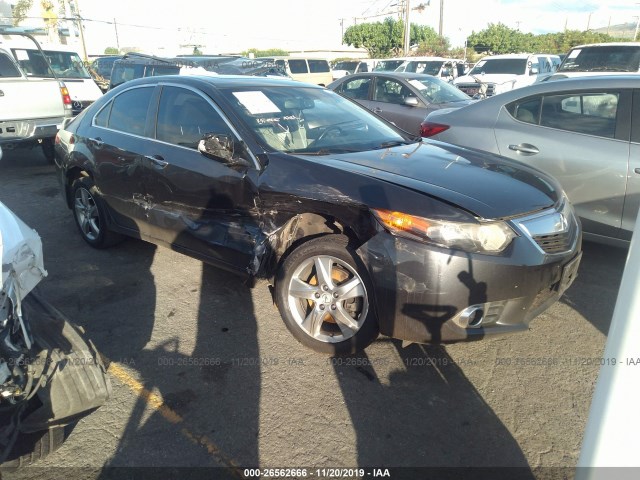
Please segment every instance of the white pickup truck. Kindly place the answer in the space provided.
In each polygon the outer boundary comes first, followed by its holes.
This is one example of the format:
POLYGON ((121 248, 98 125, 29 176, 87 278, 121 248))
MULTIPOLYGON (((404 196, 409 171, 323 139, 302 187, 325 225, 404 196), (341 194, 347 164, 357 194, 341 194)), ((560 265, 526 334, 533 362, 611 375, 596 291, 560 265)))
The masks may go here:
MULTIPOLYGON (((28 77, 21 69, 10 52, 0 44, 0 160, 4 151, 20 147, 30 148, 40 145, 47 161, 54 162, 54 140, 65 119, 72 117, 72 102, 66 87, 57 77, 44 59, 40 68, 51 71, 51 78, 42 78, 28 77)), ((18 34, 30 38, 40 51, 40 45, 30 34, 18 34)), ((9 36, 0 31, 2 38, 9 36)))

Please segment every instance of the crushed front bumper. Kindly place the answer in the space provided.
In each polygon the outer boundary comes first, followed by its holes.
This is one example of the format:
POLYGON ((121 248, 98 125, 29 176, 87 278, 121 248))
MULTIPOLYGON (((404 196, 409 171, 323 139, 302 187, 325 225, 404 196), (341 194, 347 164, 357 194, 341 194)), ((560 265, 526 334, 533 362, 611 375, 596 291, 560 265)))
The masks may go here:
POLYGON ((479 339, 486 335, 507 333, 526 330, 530 321, 555 302, 575 279, 581 256, 581 236, 578 228, 568 252, 549 254, 543 252, 530 237, 522 236, 515 239, 502 256, 469 253, 442 248, 380 232, 359 249, 358 253, 368 269, 374 286, 376 307, 381 333, 394 338, 420 343, 457 341, 479 339))

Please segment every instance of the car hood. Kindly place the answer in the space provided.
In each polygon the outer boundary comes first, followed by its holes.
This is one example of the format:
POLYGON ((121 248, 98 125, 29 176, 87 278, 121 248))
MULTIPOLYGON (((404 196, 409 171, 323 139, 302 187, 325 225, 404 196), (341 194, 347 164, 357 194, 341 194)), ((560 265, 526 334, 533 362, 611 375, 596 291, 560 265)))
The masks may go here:
MULTIPOLYGON (((562 197, 562 191, 556 181, 540 171, 511 160, 481 151, 430 140, 413 144, 378 150, 336 155, 330 161, 341 168, 379 179, 432 196, 462 208, 481 218, 489 219, 513 217, 551 207, 562 197)), ((326 156, 313 158, 320 159, 326 164, 329 160, 326 156)))
MULTIPOLYGON (((513 81, 517 79, 523 77, 518 75, 512 74, 481 74, 473 76, 484 83, 490 83, 501 84, 506 82, 513 81)), ((458 77, 454 83, 455 85, 467 83, 478 83, 472 76, 466 75, 461 77, 458 77)))
POLYGON ((24 298, 46 275, 43 264, 42 244, 38 233, 29 227, 0 201, 0 262, 2 266, 2 271, 0 287, 2 291, 12 290, 9 294, 20 299, 24 298))

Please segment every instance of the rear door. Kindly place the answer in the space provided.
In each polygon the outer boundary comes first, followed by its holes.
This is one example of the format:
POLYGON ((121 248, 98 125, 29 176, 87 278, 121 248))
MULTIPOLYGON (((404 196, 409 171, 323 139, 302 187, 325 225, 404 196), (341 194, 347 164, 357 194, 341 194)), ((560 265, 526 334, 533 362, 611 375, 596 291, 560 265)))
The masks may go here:
POLYGON ((584 230, 590 233, 616 237, 620 236, 627 183, 631 92, 627 90, 602 90, 571 92, 526 98, 501 109, 495 127, 495 134, 499 153, 541 169, 559 180, 582 220, 584 230))
POLYGON ((155 86, 145 85, 127 89, 115 97, 96 114, 87 128, 82 130, 82 139, 95 163, 95 181, 103 199, 107 202, 112 212, 114 220, 121 226, 139 233, 144 232, 148 214, 148 204, 145 193, 144 176, 145 159, 148 154, 149 137, 151 128, 149 110, 152 106, 155 86))

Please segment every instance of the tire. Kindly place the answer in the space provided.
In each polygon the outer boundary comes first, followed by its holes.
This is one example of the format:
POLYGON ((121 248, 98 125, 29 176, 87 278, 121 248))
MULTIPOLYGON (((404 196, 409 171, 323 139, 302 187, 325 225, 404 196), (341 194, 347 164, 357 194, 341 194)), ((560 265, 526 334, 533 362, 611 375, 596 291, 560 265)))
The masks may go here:
POLYGON ((55 163, 55 148, 53 139, 47 138, 42 140, 41 146, 43 154, 48 163, 53 164, 55 163))
POLYGON ((105 206, 98 193, 93 181, 90 177, 80 177, 73 182, 71 190, 72 194, 72 209, 75 221, 82 237, 90 246, 100 249, 109 247, 123 240, 123 236, 108 229, 107 227, 105 206))
POLYGON ((13 468, 29 466, 55 452, 65 441, 73 429, 75 423, 68 426, 55 426, 47 430, 26 434, 19 435, 13 448, 5 462, 0 465, 0 467, 7 468, 13 468))
POLYGON ((286 327, 300 343, 318 352, 334 355, 352 354, 364 349, 376 339, 379 331, 374 309, 373 288, 364 264, 349 245, 349 240, 341 235, 327 235, 304 242, 285 259, 276 276, 275 291, 276 302, 286 327))

